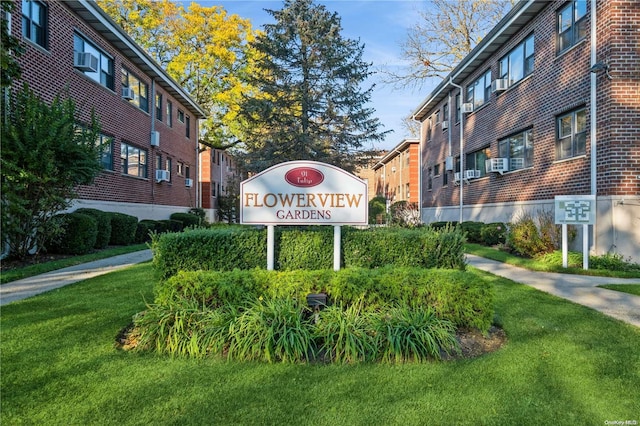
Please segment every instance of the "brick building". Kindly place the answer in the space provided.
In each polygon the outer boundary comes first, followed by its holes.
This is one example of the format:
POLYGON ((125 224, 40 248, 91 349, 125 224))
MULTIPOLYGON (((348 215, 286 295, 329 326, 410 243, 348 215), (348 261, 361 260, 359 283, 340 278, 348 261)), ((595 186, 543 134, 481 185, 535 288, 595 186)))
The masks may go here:
POLYGON ((80 187, 73 208, 88 207, 131 214, 141 219, 167 219, 171 213, 199 206, 197 178, 198 167, 198 121, 207 114, 164 70, 92 1, 49 1, 23 0, 15 2, 15 11, 8 17, 12 35, 21 39, 25 52, 19 59, 23 75, 13 83, 12 91, 20 89, 25 82, 45 101, 50 102, 57 94, 72 97, 80 113, 79 121, 88 121, 93 108, 101 124, 101 139, 105 147, 102 159, 104 170, 96 179, 93 185, 80 187))
POLYGON ((387 152, 373 167, 374 173, 374 181, 369 183, 374 187, 376 196, 382 196, 386 198, 389 205, 399 201, 407 201, 411 203, 418 203, 420 190, 419 167, 420 150, 419 139, 406 139, 387 152))
POLYGON ((234 159, 225 150, 211 149, 207 149, 201 153, 200 157, 201 195, 201 207, 205 210, 208 221, 213 222, 219 221, 218 212, 220 197, 232 194, 235 191, 239 191, 240 178, 234 159))
POLYGON ((596 195, 596 224, 589 227, 589 246, 595 254, 615 252, 640 262, 640 3, 636 0, 557 0, 553 1, 520 1, 482 41, 434 90, 414 112, 414 119, 421 122, 422 221, 510 221, 521 212, 553 211, 555 195, 596 195))

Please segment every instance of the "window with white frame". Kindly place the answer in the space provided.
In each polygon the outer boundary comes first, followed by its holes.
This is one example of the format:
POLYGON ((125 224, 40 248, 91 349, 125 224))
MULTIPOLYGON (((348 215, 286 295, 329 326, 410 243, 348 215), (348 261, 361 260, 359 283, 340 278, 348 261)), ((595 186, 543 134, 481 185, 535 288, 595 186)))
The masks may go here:
POLYGON ((98 137, 97 143, 100 147, 100 158, 102 166, 106 170, 113 170, 113 155, 114 139, 113 137, 100 134, 98 137))
POLYGON ((465 158, 465 178, 477 178, 486 176, 486 169, 485 164, 486 160, 490 157, 490 151, 488 147, 483 149, 466 154, 465 158), (466 171, 473 171, 472 176, 471 174, 467 175, 466 171))
POLYGON ((507 158, 510 171, 531 167, 533 166, 533 129, 529 129, 503 139, 498 142, 498 156, 501 158, 507 158))
POLYGON ((561 53, 567 50, 585 38, 587 34, 587 0, 572 0, 557 12, 557 52, 561 53))
POLYGON ((24 38, 46 49, 48 44, 47 29, 47 8, 45 4, 39 1, 31 0, 22 0, 22 34, 24 38))
POLYGON ((181 123, 185 123, 185 114, 183 110, 179 109, 178 110, 178 121, 181 123))
POLYGON ((166 170, 170 172, 169 175, 169 180, 171 183, 173 173, 172 170, 172 160, 171 158, 167 158, 166 160, 165 169, 166 170))
POLYGON ((556 160, 560 160, 586 154, 586 137, 587 127, 586 110, 582 108, 563 115, 557 118, 556 160))
POLYGON ((91 79, 112 90, 114 90, 114 62, 112 57, 106 54, 83 36, 75 32, 74 37, 74 55, 77 53, 88 53, 97 59, 97 69, 94 71, 90 69, 85 69, 79 70, 91 79))
POLYGON ((137 106, 145 112, 149 112, 148 85, 140 80, 139 78, 124 68, 122 68, 122 81, 121 81, 123 88, 128 88, 132 89, 134 96, 129 102, 137 106))
POLYGON ((510 86, 526 77, 532 73, 534 69, 534 35, 532 34, 522 42, 504 57, 499 62, 499 78, 508 80, 508 85, 510 86))
POLYGON ((475 110, 489 101, 489 97, 491 92, 491 74, 490 70, 485 73, 479 78, 471 84, 467 86, 467 102, 473 103, 474 109, 475 110))
POLYGON ((130 145, 126 143, 121 143, 121 169, 123 174, 145 178, 147 177, 147 150, 130 145))

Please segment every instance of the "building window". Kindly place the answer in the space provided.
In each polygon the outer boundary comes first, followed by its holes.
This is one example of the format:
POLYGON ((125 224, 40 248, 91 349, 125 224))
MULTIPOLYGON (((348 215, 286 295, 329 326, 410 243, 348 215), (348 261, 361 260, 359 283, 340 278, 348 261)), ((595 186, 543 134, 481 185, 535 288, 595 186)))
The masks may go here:
POLYGON ((556 159, 560 160, 580 155, 586 154, 586 136, 587 126, 586 113, 585 109, 580 109, 557 118, 557 124, 556 159))
POLYGON ((182 123, 185 123, 185 114, 183 110, 179 109, 178 110, 178 121, 182 123))
POLYGON ((435 164, 433 169, 434 171, 434 176, 439 176, 440 174, 440 166, 439 164, 435 164))
POLYGON ((97 142, 101 149, 101 164, 105 170, 113 170, 113 156, 114 138, 112 137, 100 134, 97 142))
POLYGON ((432 190, 433 182, 432 169, 430 168, 428 168, 427 173, 427 180, 428 178, 427 185, 427 190, 432 190))
POLYGON ((74 53, 90 53, 93 57, 97 58, 97 69, 94 71, 86 69, 80 70, 85 75, 93 80, 114 91, 114 72, 113 59, 100 50, 94 45, 79 34, 74 34, 74 53))
POLYGON ((474 171, 473 177, 477 178, 486 176, 486 169, 485 165, 486 161, 490 156, 490 152, 489 147, 481 150, 466 154, 465 161, 465 171, 474 171))
POLYGON ((499 78, 508 80, 508 84, 509 86, 521 80, 532 73, 534 69, 534 35, 532 34, 512 50, 510 53, 500 60, 499 65, 499 78))
POLYGON ((533 130, 531 129, 526 130, 526 131, 513 135, 498 142, 498 153, 500 158, 507 158, 509 162, 509 170, 511 171, 525 168, 533 166, 533 130))
POLYGON ((448 185, 448 177, 449 173, 446 170, 446 163, 443 163, 443 167, 444 173, 442 173, 443 182, 442 180, 443 187, 444 186, 448 185))
POLYGON ((431 117, 427 120, 426 131, 426 140, 429 141, 431 140, 432 130, 432 119, 431 117))
POLYGON ((587 34, 586 16, 587 8, 587 4, 586 0, 572 0, 564 7, 557 12, 557 45, 558 53, 564 52, 585 38, 587 34))
MULTIPOLYGON (((450 120, 449 113, 449 106, 448 104, 444 104, 443 107, 443 121, 448 121, 450 120)), ((444 125, 442 131, 446 131, 447 129, 444 125)))
POLYGON ((145 112, 149 112, 148 87, 145 83, 141 81, 127 70, 123 68, 122 71, 122 86, 128 88, 132 89, 134 94, 133 99, 130 99, 129 102, 137 106, 145 112))
POLYGON ((121 143, 121 169, 123 174, 145 178, 147 177, 147 151, 124 143, 121 143))
POLYGON ((166 124, 170 127, 174 126, 173 125, 173 119, 172 115, 173 111, 173 105, 171 101, 167 100, 167 104, 166 111, 167 119, 166 124))
POLYGON ((459 93, 455 95, 456 115, 456 122, 460 122, 461 118, 461 94, 459 93))
POLYGON ((173 173, 172 170, 172 160, 171 158, 167 158, 166 160, 165 169, 166 170, 170 172, 169 174, 169 178, 170 178, 169 182, 171 182, 173 173))
POLYGON ((155 103, 156 120, 162 121, 163 119, 163 98, 162 94, 156 94, 155 103))
POLYGON ((186 125, 185 136, 188 138, 190 138, 190 117, 188 116, 186 116, 185 121, 186 119, 185 124, 186 125))
POLYGON ((182 176, 183 175, 184 165, 182 162, 177 162, 176 168, 176 172, 178 176, 182 176))
POLYGON ((491 92, 491 74, 490 69, 478 79, 468 86, 467 87, 467 102, 473 103, 475 110, 489 101, 489 97, 491 92))
POLYGON ((162 158, 161 154, 156 154, 155 169, 158 170, 162 170, 162 158))
POLYGON ((24 38, 46 49, 47 47, 47 9, 45 5, 39 1, 27 0, 22 0, 22 34, 24 38))
POLYGON ((184 168, 185 178, 189 179, 191 178, 190 173, 190 168, 189 166, 185 166, 184 168))

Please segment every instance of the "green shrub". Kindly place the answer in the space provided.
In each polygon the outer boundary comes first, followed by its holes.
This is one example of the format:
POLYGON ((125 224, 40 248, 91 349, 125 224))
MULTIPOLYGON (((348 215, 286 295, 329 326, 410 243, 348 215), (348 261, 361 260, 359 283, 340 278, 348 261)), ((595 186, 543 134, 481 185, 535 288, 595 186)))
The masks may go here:
POLYGON ((442 350, 448 354, 459 353, 460 349, 458 342, 455 337, 456 327, 449 321, 438 318, 431 307, 417 307, 413 308, 403 305, 381 312, 375 317, 374 328, 378 341, 376 345, 380 353, 380 357, 383 362, 393 362, 397 363, 411 361, 421 362, 430 359, 440 359, 442 350))
POLYGON ((322 227, 321 229, 307 230, 290 229, 279 232, 277 256, 277 261, 278 269, 282 270, 305 269, 328 269, 333 267, 333 227, 322 227))
POLYGON ((54 253, 79 255, 88 253, 94 248, 98 232, 96 219, 92 216, 75 212, 56 215, 55 219, 62 227, 63 232, 54 239, 46 243, 47 250, 54 253))
POLYGON ((507 229, 506 224, 502 223, 489 223, 482 226, 480 233, 481 244, 488 246, 493 246, 506 243, 507 229))
POLYGON ((457 222, 441 221, 437 222, 433 222, 427 225, 432 229, 435 230, 450 229, 455 228, 458 224, 457 222))
POLYGON ((103 211, 97 209, 85 208, 81 208, 76 210, 75 209, 75 213, 85 214, 91 216, 96 220, 97 224, 98 233, 96 238, 96 242, 94 248, 99 249, 103 249, 107 247, 110 241, 111 235, 111 219, 109 214, 103 211))
POLYGON ((462 231, 466 233, 466 238, 468 242, 473 243, 482 243, 481 235, 481 231, 484 223, 478 222, 466 221, 459 224, 462 231))
POLYGON ((386 198, 382 196, 378 196, 369 201, 368 210, 368 224, 381 224, 386 223, 386 198))
POLYGON ((507 247, 521 256, 533 258, 547 253, 551 253, 558 248, 561 240, 561 229, 559 225, 555 225, 553 214, 550 212, 540 211, 535 218, 529 213, 523 213, 510 225, 507 237, 507 247))
POLYGON ((167 233, 156 236, 152 241, 152 248, 154 252, 154 267, 161 279, 166 279, 181 270, 216 270, 227 271, 237 268, 242 269, 265 268, 267 263, 266 231, 253 228, 234 226, 227 226, 208 229, 198 229, 190 230, 180 233, 167 233))
POLYGON ((179 220, 168 219, 166 220, 161 220, 158 222, 162 225, 160 225, 164 231, 162 232, 182 232, 184 228, 184 226, 183 222, 179 220))
POLYGON ((198 215, 190 213, 174 213, 170 215, 170 219, 176 221, 182 222, 183 228, 192 227, 197 227, 201 225, 201 219, 198 215))
POLYGON ((269 298, 254 300, 231 324, 229 328, 230 343, 228 350, 228 358, 239 360, 253 360, 271 362, 304 362, 315 356, 315 350, 309 322, 303 313, 309 309, 292 298, 282 298, 274 299, 269 298))
POLYGON ((124 246, 134 244, 138 221, 135 216, 114 212, 109 213, 111 220, 111 228, 110 245, 122 245, 124 246))
POLYGON ((138 244, 149 242, 151 241, 151 237, 149 233, 153 231, 153 225, 146 221, 138 221, 135 237, 135 243, 138 244))
POLYGON ((613 271, 640 272, 640 264, 631 262, 630 259, 625 260, 623 255, 616 253, 609 253, 599 256, 589 256, 589 266, 594 269, 608 270, 613 271))

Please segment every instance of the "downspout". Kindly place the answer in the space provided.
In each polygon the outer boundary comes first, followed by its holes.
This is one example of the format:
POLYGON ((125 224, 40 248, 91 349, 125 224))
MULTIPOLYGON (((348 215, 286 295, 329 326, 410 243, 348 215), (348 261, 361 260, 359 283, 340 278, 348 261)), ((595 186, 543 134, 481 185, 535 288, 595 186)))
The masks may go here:
MULTIPOLYGON (((449 113, 447 119, 449 123, 448 129, 447 129, 448 151, 448 156, 451 157, 452 155, 452 148, 451 144, 452 140, 452 124, 453 122, 451 118, 452 118, 452 98, 451 91, 449 91, 448 96, 449 113)), ((462 92, 461 95, 462 97, 462 92)), ((446 174, 446 169, 445 172, 446 174)))
MULTIPOLYGON (((156 108, 155 104, 156 100, 155 85, 155 79, 151 78, 151 103, 150 107, 151 127, 151 132, 149 136, 149 142, 153 136, 155 130, 156 108)), ((152 204, 156 203, 155 202, 155 185, 156 187, 155 178, 155 173, 156 147, 151 146, 152 152, 151 161, 154 166, 154 175, 153 173, 150 180, 151 182, 151 192, 152 204)))
MULTIPOLYGON (((459 205, 460 210, 459 213, 459 223, 463 223, 463 197, 464 181, 463 177, 464 171, 464 141, 463 137, 464 131, 464 114, 461 110, 460 117, 460 147, 459 145, 460 153, 460 177, 459 184, 460 188, 459 205)), ((452 77, 449 78, 449 83, 460 90, 460 101, 462 106, 463 95, 462 90, 462 86, 458 85, 454 83, 452 77)))
MULTIPOLYGON (((591 152, 590 173, 591 195, 597 197, 597 105, 597 93, 596 89, 597 73, 590 72, 590 102, 591 106, 590 123, 590 136, 591 152)), ((597 17, 596 8, 597 10, 596 0, 591 0, 591 6, 590 45, 590 64, 592 68, 597 62, 597 17)), ((591 225, 592 231, 592 239, 591 252, 594 253, 596 248, 596 223, 591 225)), ((597 220, 597 213, 595 219, 597 220)))
POLYGON ((414 121, 420 123, 419 140, 418 168, 418 207, 420 211, 421 222, 422 220, 422 210, 423 206, 422 201, 423 196, 422 195, 422 178, 423 174, 422 169, 423 142, 423 125, 422 121, 416 120, 415 115, 410 118, 414 121))
POLYGON ((199 161, 200 153, 198 140, 199 132, 199 120, 194 115, 195 129, 194 135, 195 137, 195 159, 196 163, 195 167, 196 171, 195 175, 196 181, 195 190, 196 204, 196 208, 202 208, 201 200, 199 196, 200 192, 200 159, 199 161))

